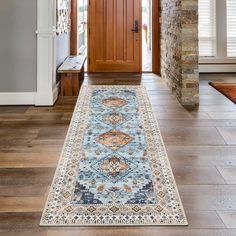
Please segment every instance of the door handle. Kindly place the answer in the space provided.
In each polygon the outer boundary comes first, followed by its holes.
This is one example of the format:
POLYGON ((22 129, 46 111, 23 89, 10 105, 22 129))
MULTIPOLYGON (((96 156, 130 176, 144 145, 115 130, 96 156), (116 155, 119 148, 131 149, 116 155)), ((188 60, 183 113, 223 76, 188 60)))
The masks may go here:
POLYGON ((134 25, 134 29, 132 29, 132 32, 137 33, 139 33, 139 21, 137 20, 135 20, 134 25))

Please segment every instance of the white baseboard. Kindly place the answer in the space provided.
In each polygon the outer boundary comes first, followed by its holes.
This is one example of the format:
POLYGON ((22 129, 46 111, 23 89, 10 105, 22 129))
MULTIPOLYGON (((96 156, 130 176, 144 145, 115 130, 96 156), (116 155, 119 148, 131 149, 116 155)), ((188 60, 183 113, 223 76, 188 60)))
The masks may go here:
POLYGON ((43 93, 36 93, 35 100, 35 105, 38 106, 53 106, 58 97, 58 86, 56 86, 53 90, 53 92, 51 93, 47 92, 43 93))
POLYGON ((34 105, 35 103, 35 92, 16 92, 8 93, 0 92, 0 105, 34 105))
POLYGON ((236 64, 200 64, 199 67, 199 72, 202 73, 235 73, 236 71, 236 64))
POLYGON ((58 84, 54 89, 52 93, 40 93, 40 94, 36 92, 14 92, 10 93, 0 92, 0 105, 27 105, 46 106, 53 106, 58 97, 58 84))

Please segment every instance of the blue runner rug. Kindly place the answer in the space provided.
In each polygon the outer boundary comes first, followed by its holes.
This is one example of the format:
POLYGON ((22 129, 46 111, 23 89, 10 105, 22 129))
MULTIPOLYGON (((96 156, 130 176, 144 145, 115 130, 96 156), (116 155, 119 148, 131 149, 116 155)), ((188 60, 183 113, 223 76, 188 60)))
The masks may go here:
POLYGON ((41 226, 92 226, 97 225, 104 226, 121 225, 187 225, 187 221, 178 192, 163 142, 158 125, 154 116, 145 88, 141 86, 83 86, 74 113, 58 166, 41 220, 41 226))

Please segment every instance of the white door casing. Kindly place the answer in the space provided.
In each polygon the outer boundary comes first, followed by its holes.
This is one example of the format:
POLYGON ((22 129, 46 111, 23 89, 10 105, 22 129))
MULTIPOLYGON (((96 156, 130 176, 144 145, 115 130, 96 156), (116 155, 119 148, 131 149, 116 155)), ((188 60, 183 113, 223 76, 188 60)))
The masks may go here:
POLYGON ((37 38, 37 91, 35 95, 35 105, 40 106, 53 105, 57 98, 58 94, 58 89, 56 83, 56 0, 37 0, 37 32, 36 30, 37 38))

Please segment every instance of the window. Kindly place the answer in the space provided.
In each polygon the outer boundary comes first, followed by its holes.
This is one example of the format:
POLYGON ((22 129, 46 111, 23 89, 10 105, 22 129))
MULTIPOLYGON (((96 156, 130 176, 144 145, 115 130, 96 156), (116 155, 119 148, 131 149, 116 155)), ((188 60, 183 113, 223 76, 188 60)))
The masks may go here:
POLYGON ((236 57, 236 0, 227 0, 227 56, 230 57, 236 57))
MULTIPOLYGON (((214 0, 199 0, 199 55, 202 57, 212 57, 216 56, 216 1, 214 0)), ((236 0, 231 0, 234 1, 236 0)))
POLYGON ((78 24, 77 22, 78 28, 78 37, 77 35, 78 44, 77 42, 78 48, 78 52, 79 54, 83 54, 87 46, 87 0, 77 0, 78 14, 78 24))
POLYGON ((200 62, 221 63, 231 63, 236 61, 236 0, 199 0, 199 50, 200 62))

